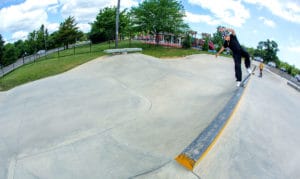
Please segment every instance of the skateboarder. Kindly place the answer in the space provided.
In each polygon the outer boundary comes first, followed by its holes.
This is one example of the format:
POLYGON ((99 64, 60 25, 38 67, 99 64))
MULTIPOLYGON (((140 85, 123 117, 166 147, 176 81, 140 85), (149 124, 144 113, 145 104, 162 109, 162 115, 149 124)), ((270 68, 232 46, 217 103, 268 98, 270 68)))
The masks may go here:
POLYGON ((238 87, 240 86, 242 79, 241 60, 242 57, 246 58, 245 59, 245 66, 247 70, 248 73, 251 74, 250 61, 250 56, 248 52, 240 45, 235 32, 233 29, 225 28, 226 27, 222 27, 218 29, 222 34, 224 40, 224 44, 216 55, 216 57, 218 57, 220 53, 224 51, 226 48, 230 48, 233 54, 234 63, 235 67, 235 75, 238 87))

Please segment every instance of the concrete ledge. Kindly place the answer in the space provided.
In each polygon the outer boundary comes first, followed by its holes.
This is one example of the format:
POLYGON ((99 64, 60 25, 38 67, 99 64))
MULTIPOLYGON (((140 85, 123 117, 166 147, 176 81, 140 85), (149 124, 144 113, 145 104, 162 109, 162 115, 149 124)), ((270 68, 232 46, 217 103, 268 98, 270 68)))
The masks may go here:
MULTIPOLYGON (((230 120, 231 117, 238 105, 237 105, 240 100, 245 88, 244 88, 249 80, 251 74, 248 74, 245 78, 241 83, 241 87, 238 88, 234 93, 234 94, 229 101, 225 106, 225 107, 217 116, 199 135, 192 143, 183 150, 181 154, 178 155, 175 159, 176 161, 187 169, 192 171, 197 164, 203 159, 213 146, 230 120)), ((256 65, 253 69, 253 72, 256 68, 256 65)))
POLYGON ((288 80, 287 85, 288 85, 300 92, 300 87, 296 84, 289 81, 288 80))
POLYGON ((105 53, 112 54, 122 54, 120 53, 124 54, 127 54, 129 52, 141 52, 142 50, 142 48, 122 48, 120 49, 110 49, 104 50, 105 53))

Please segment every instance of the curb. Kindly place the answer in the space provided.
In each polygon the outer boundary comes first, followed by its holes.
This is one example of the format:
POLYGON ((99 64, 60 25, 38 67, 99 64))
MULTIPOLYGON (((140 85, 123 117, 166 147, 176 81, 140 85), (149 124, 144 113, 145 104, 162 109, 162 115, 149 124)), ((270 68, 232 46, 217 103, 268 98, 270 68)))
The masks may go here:
MULTIPOLYGON (((234 94, 224 108, 210 124, 201 132, 197 138, 178 155, 175 159, 179 164, 183 166, 187 169, 191 171, 195 168, 211 149, 214 145, 229 122, 232 116, 237 108, 239 102, 244 92, 246 85, 250 78, 251 74, 248 74, 242 82, 243 87, 239 87, 234 93, 234 94)), ((254 71, 256 66, 255 66, 253 70, 254 71)))
POLYGON ((288 80, 287 85, 288 85, 295 89, 299 92, 300 92, 300 87, 296 84, 289 81, 288 80))

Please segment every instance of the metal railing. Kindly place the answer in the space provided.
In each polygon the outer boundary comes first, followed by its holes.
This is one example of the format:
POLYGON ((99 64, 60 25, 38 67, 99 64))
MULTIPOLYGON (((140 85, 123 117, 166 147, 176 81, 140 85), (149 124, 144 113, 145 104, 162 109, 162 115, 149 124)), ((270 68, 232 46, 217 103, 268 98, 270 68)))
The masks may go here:
POLYGON ((70 44, 69 46, 69 50, 73 48, 73 52, 69 54, 62 54, 61 52, 65 50, 68 50, 63 47, 53 49, 45 51, 44 53, 38 53, 20 58, 15 62, 7 66, 3 67, 1 65, 0 70, 0 77, 2 77, 7 74, 20 67, 26 64, 37 61, 39 58, 46 57, 51 54, 56 53, 58 57, 62 57, 66 56, 75 55, 76 53, 76 48, 88 45, 90 46, 90 50, 84 53, 91 53, 91 45, 90 41, 86 41, 88 42, 83 42, 76 44, 70 44))

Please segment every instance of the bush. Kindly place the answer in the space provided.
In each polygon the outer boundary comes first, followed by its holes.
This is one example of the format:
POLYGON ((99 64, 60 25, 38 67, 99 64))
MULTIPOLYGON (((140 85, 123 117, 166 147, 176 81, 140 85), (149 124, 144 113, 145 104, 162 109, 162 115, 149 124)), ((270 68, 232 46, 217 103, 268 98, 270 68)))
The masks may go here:
POLYGON ((182 43, 182 47, 186 49, 191 48, 192 44, 192 39, 190 35, 188 34, 187 34, 184 39, 182 43))

